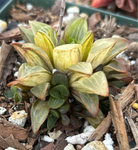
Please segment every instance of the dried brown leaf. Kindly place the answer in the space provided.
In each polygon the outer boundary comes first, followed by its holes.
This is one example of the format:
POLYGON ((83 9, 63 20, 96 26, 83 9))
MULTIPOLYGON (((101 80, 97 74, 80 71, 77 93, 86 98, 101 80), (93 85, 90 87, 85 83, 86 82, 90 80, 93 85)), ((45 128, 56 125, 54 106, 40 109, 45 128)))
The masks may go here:
POLYGON ((3 119, 0 119, 0 135, 4 138, 8 138, 11 134, 15 137, 13 138, 20 140, 18 141, 23 141, 27 139, 28 135, 27 130, 11 123, 3 119))
POLYGON ((2 136, 0 136, 0 146, 5 149, 9 147, 10 147, 20 150, 27 150, 21 143, 20 144, 16 138, 15 140, 12 134, 7 138, 5 139, 4 140, 2 136))
POLYGON ((15 62, 16 58, 15 53, 14 55, 14 51, 12 47, 13 46, 8 45, 3 41, 0 53, 0 85, 4 85, 5 87, 6 83, 7 85, 6 80, 9 75, 11 75, 13 67, 13 63, 15 62))
POLYGON ((14 28, 14 29, 7 31, 4 32, 0 34, 0 43, 4 40, 6 42, 11 42, 13 40, 21 40, 22 39, 19 28, 14 28))

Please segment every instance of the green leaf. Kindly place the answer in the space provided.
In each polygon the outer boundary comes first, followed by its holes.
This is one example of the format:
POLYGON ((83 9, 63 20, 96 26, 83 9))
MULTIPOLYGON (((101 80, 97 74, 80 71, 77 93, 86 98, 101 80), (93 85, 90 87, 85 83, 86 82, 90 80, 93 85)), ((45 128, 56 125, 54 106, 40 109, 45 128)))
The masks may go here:
POLYGON ((12 86, 11 85, 11 90, 13 94, 14 95, 17 91, 18 87, 12 86))
POLYGON ((58 111, 63 114, 68 112, 70 108, 70 105, 68 103, 63 105, 59 108, 58 107, 58 111))
POLYGON ((98 112, 99 106, 99 99, 97 95, 93 94, 87 94, 78 92, 74 90, 73 92, 72 90, 72 94, 74 98, 84 105, 91 115, 95 117, 98 112))
POLYGON ((92 31, 88 31, 84 36, 80 43, 82 46, 82 61, 86 61, 87 58, 90 50, 91 50, 92 45, 94 38, 92 31))
POLYGON ((58 119, 51 115, 50 115, 47 120, 47 126, 48 130, 51 130, 54 126, 56 123, 58 119))
POLYGON ((84 118, 95 128, 97 128, 98 124, 99 126, 102 121, 103 121, 104 117, 104 116, 100 109, 99 109, 98 113, 94 118, 86 117, 84 118))
POLYGON ((106 59, 103 64, 104 65, 107 63, 113 58, 124 50, 129 46, 130 42, 129 40, 128 42, 128 40, 124 38, 119 37, 117 38, 111 38, 116 41, 117 41, 115 45, 106 59))
POLYGON ((90 51, 87 59, 86 62, 90 62, 92 64, 92 68, 94 69, 101 64, 103 64, 105 61, 107 57, 111 51, 116 42, 116 41, 111 38, 107 38, 109 39, 102 39, 95 41, 92 45, 92 47, 90 51))
POLYGON ((40 29, 45 27, 45 29, 46 27, 48 31, 51 27, 48 25, 41 22, 33 21, 29 21, 29 23, 31 27, 32 31, 35 37, 36 32, 40 29))
POLYGON ((76 20, 75 18, 76 22, 75 20, 73 23, 71 19, 71 23, 68 24, 71 26, 67 26, 67 29, 65 28, 64 36, 63 39, 67 44, 73 42, 71 41, 75 41, 80 42, 83 38, 88 29, 87 24, 86 18, 80 18, 76 20))
POLYGON ((38 98, 42 100, 45 100, 46 96, 48 96, 48 93, 50 88, 50 84, 48 83, 44 83, 39 85, 38 85, 32 88, 31 89, 32 94, 36 96, 38 98))
POLYGON ((58 99, 51 97, 50 97, 48 101, 48 107, 54 109, 61 107, 64 103, 66 99, 58 99))
POLYGON ((49 111, 49 108, 47 104, 47 101, 43 101, 38 99, 39 100, 36 100, 32 106, 31 111, 31 119, 33 132, 36 134, 38 131, 40 127, 46 119, 48 115, 49 111))
POLYGON ((32 31, 32 30, 22 27, 19 27, 21 35, 23 39, 26 43, 34 43, 34 35, 32 31))
POLYGON ((125 82, 123 81, 113 81, 109 82, 109 85, 113 86, 120 89, 125 85, 125 82))
POLYGON ((56 71, 53 75, 52 73, 51 85, 54 86, 59 85, 63 85, 67 87, 68 88, 69 87, 68 82, 67 76, 63 73, 58 71, 56 71))
POLYGON ((21 102, 22 100, 22 92, 18 89, 17 88, 17 92, 16 92, 18 97, 21 102))
POLYGON ((111 73, 113 74, 108 74, 107 79, 122 79, 128 77, 128 74, 115 73, 111 73))
POLYGON ((60 117, 60 113, 56 110, 50 109, 50 114, 56 118, 59 119, 60 117))
POLYGON ((69 90, 63 85, 58 85, 54 87, 50 90, 50 95, 55 98, 60 99, 67 99, 69 95, 69 90))
POLYGON ((13 98, 14 94, 12 93, 11 89, 8 89, 4 91, 4 96, 7 98, 13 98))
POLYGON ((63 114, 61 114, 61 123, 66 126, 68 126, 70 122, 70 120, 67 115, 63 114))
POLYGON ((64 71, 65 69, 71 65, 75 64, 81 61, 81 54, 82 46, 79 44, 66 44, 64 45, 58 46, 54 48, 53 53, 53 59, 55 68, 60 71, 64 71))
POLYGON ((91 75, 90 78, 82 78, 77 81, 73 83, 72 83, 71 87, 75 90, 79 92, 91 94, 97 94, 103 96, 108 96, 109 94, 109 92, 108 83, 105 75, 104 72, 100 71, 98 72, 97 72, 91 75))
POLYGON ((22 64, 20 68, 19 67, 18 77, 17 81, 23 85, 26 86, 36 86, 38 85, 46 82, 49 83, 51 79, 51 73, 47 71, 43 68, 39 66, 36 66, 32 67, 29 65, 25 63, 23 64, 22 64))
POLYGON ((21 101, 20 100, 18 97, 18 96, 16 92, 14 95, 14 102, 15 104, 21 101))
POLYGON ((93 70, 92 67, 91 63, 85 62, 77 62, 79 63, 69 66, 65 71, 65 72, 72 71, 72 72, 76 72, 88 75, 92 75, 93 70))
POLYGON ((127 71, 123 65, 122 64, 122 63, 117 60, 113 59, 115 60, 111 60, 105 67, 104 65, 104 72, 108 72, 106 73, 113 71, 121 72, 122 73, 126 73, 127 71))

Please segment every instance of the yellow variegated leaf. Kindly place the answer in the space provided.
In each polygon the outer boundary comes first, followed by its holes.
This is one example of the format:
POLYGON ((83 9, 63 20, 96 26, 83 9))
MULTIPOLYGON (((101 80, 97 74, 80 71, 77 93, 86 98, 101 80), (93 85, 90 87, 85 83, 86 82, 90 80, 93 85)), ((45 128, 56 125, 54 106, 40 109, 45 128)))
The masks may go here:
POLYGON ((77 90, 79 92, 91 94, 97 94, 103 96, 108 96, 109 92, 109 90, 107 80, 105 75, 104 72, 100 71, 98 72, 97 72, 91 75, 91 77, 87 78, 82 78, 79 80, 73 83, 72 83, 71 87, 75 90, 77 90))
POLYGON ((108 72, 107 73, 112 71, 116 71, 122 73, 128 72, 127 71, 123 65, 122 64, 122 63, 115 59, 113 60, 112 60, 105 66, 104 66, 103 70, 104 68, 104 72, 108 72))
POLYGON ((33 67, 25 63, 24 64, 23 63, 19 69, 18 76, 18 77, 17 81, 23 85, 24 86, 28 86, 33 87, 31 86, 36 86, 45 82, 50 83, 51 79, 51 73, 47 71, 43 68, 39 66, 35 66, 33 67))
POLYGON ((101 39, 94 42, 90 51, 88 57, 86 61, 91 63, 93 68, 94 69, 101 64, 103 64, 107 57, 111 51, 116 42, 116 41, 111 38, 107 38, 109 39, 101 39))
POLYGON ((91 63, 85 62, 77 62, 79 63, 69 66, 65 71, 65 72, 72 71, 72 72, 76 72, 88 75, 91 75, 93 71, 91 63))
POLYGON ((82 49, 81 45, 77 44, 65 44, 67 45, 63 45, 56 47, 55 48, 53 51, 53 55, 54 65, 57 70, 63 71, 68 67, 81 61, 81 49, 82 51, 81 47, 82 49))
POLYGON ((82 61, 86 61, 87 58, 90 50, 91 50, 92 45, 94 37, 92 31, 88 31, 84 36, 80 43, 82 46, 82 61))
POLYGON ((53 63, 53 53, 54 45, 52 41, 48 35, 40 31, 37 31, 34 39, 35 41, 36 46, 40 47, 42 49, 46 52, 52 63, 53 63))
POLYGON ((111 38, 116 41, 117 41, 115 45, 111 51, 106 59, 107 60, 104 60, 103 66, 104 65, 117 55, 128 47, 130 43, 130 41, 128 41, 128 40, 124 38, 119 37, 117 38, 111 38))
POLYGON ((74 82, 80 79, 80 78, 89 77, 91 76, 85 74, 79 73, 72 73, 72 75, 71 73, 69 77, 70 81, 69 79, 69 85, 70 85, 74 82))
POLYGON ((52 71, 53 69, 53 67, 49 58, 45 52, 40 48, 35 45, 36 44, 29 43, 23 44, 23 46, 19 43, 12 43, 11 45, 16 49, 19 54, 23 59, 26 62, 31 66, 40 66, 44 68, 49 71, 52 71))
POLYGON ((44 65, 43 69, 44 68, 47 70, 46 68, 48 68, 48 72, 49 70, 52 71, 54 69, 48 56, 45 51, 44 51, 39 47, 36 46, 36 45, 29 43, 25 44, 24 44, 22 48, 26 50, 30 50, 30 51, 34 52, 40 57, 44 64, 44 65))

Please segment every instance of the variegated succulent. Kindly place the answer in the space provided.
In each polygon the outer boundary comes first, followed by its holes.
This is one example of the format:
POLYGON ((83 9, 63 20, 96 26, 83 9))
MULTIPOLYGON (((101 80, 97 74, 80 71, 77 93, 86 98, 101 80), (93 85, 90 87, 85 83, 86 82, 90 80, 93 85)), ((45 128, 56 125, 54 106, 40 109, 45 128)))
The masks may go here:
POLYGON ((63 37, 60 41, 60 46, 56 46, 57 44, 57 32, 50 26, 40 22, 30 21, 31 30, 26 28, 20 27, 21 34, 26 43, 25 44, 15 43, 11 44, 17 51, 25 62, 20 67, 18 72, 18 76, 17 80, 12 82, 7 85, 17 87, 24 90, 22 91, 27 91, 31 92, 37 99, 32 106, 31 113, 32 127, 35 134, 47 118, 47 125, 48 129, 52 129, 57 120, 61 118, 61 122, 65 125, 68 125, 70 122, 77 121, 77 117, 82 117, 88 120, 95 128, 101 122, 103 118, 103 114, 99 108, 99 96, 108 97, 109 93, 109 86, 117 86, 116 81, 120 82, 120 79, 127 77, 128 75, 126 70, 119 61, 113 58, 125 49, 129 45, 129 41, 123 38, 110 38, 102 39, 98 40, 93 43, 94 37, 92 31, 88 31, 87 23, 86 19, 78 16, 75 16, 67 25, 65 28, 63 37))

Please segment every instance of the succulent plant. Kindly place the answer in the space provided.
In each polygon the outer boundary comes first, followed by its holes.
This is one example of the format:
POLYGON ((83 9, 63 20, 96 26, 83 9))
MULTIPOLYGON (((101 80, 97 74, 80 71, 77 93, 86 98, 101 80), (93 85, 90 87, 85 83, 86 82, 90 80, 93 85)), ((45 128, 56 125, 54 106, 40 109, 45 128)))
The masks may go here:
POLYGON ((63 125, 73 124, 73 123, 78 121, 77 117, 85 118, 92 126, 97 127, 104 118, 103 112, 99 108, 99 98, 108 97, 110 87, 115 87, 119 89, 120 82, 125 83, 122 79, 128 78, 128 72, 118 60, 113 58, 128 47, 129 41, 123 38, 110 38, 97 40, 93 44, 94 37, 92 31, 88 31, 86 19, 76 16, 66 25, 63 37, 60 41, 60 45, 57 47, 57 32, 48 25, 39 22, 29 21, 32 30, 20 27, 21 34, 26 43, 25 44, 13 43, 11 44, 17 51, 25 62, 19 68, 17 80, 9 83, 8 86, 17 87, 24 92, 33 94, 37 99, 32 106, 31 111, 32 126, 34 133, 37 133, 42 124, 47 120, 47 127, 49 130, 53 128, 57 120, 61 119, 63 125))

